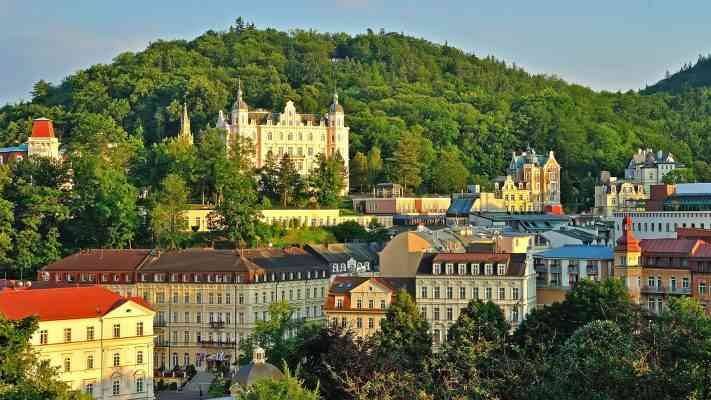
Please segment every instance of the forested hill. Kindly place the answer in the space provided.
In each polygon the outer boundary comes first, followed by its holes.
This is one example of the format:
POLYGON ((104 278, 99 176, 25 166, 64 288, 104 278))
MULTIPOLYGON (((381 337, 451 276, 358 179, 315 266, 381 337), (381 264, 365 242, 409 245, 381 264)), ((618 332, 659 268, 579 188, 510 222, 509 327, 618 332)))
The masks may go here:
POLYGON ((711 56, 700 56, 695 64, 687 63, 677 72, 670 75, 668 72, 666 77, 655 84, 646 88, 643 93, 647 94, 663 92, 678 93, 686 92, 695 89, 702 89, 711 87, 711 56))
POLYGON ((240 77, 251 108, 281 109, 290 98, 301 112, 324 113, 336 87, 351 130, 351 154, 378 146, 382 151, 387 171, 397 170, 390 161, 399 139, 407 134, 415 137, 422 164, 422 191, 431 191, 437 163, 441 154, 453 155, 471 172, 470 181, 482 182, 505 171, 512 151, 530 145, 542 153, 552 148, 563 167, 563 201, 571 207, 592 205, 592 185, 600 168, 620 173, 632 152, 640 146, 671 150, 679 159, 704 171, 709 166, 692 161, 710 161, 711 143, 708 94, 696 92, 689 97, 665 95, 648 96, 635 93, 601 93, 551 77, 533 75, 491 57, 481 58, 444 44, 437 44, 396 33, 331 34, 297 30, 284 33, 273 29, 258 29, 239 20, 226 31, 209 31, 191 41, 155 41, 143 52, 119 54, 110 65, 96 65, 72 75, 56 86, 40 81, 34 87, 32 101, 0 108, 0 146, 24 141, 33 117, 46 116, 55 120, 64 144, 86 140, 87 133, 120 128, 150 144, 177 133, 181 103, 187 102, 196 136, 209 124, 214 124, 219 110, 230 110, 240 77))

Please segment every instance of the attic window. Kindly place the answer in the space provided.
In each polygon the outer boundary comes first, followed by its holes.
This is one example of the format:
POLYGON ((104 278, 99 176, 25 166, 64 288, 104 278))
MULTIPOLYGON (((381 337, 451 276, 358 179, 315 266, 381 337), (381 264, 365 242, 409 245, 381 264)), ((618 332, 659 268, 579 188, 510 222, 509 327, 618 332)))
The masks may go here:
POLYGON ((500 276, 505 274, 505 266, 504 264, 501 264, 497 265, 497 275, 501 275, 500 276))

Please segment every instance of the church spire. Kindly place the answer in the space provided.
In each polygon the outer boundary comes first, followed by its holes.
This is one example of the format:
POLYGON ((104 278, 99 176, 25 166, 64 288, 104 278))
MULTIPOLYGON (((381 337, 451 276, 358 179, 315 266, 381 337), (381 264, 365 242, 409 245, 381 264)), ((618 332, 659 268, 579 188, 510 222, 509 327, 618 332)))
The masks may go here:
POLYGON ((339 103, 337 90, 334 89, 333 100, 330 110, 331 113, 343 113, 343 108, 339 103))
POLYGON ((184 103, 183 112, 181 118, 181 124, 180 131, 178 135, 178 139, 186 142, 192 145, 193 143, 193 136, 191 132, 190 121, 187 108, 187 104, 184 103))

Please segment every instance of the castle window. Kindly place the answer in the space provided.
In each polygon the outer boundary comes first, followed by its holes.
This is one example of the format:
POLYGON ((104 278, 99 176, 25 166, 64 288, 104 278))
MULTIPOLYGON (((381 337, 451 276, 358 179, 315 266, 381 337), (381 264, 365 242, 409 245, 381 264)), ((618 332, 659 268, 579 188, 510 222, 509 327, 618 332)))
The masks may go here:
POLYGON ((293 140, 293 134, 291 133, 288 134, 288 139, 289 141, 293 140))

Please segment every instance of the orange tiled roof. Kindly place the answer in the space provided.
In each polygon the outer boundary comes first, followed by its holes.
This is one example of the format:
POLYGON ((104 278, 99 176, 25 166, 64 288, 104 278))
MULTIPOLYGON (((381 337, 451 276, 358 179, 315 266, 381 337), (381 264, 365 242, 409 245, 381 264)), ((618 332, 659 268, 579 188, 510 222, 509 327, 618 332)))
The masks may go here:
POLYGON ((33 122, 31 137, 36 138, 51 138, 55 137, 52 121, 46 118, 36 118, 33 122))
POLYGON ((100 286, 92 286, 90 287, 82 287, 60 288, 28 290, 5 290, 0 293, 0 313, 8 319, 15 320, 35 316, 41 321, 64 320, 90 318, 102 316, 130 300, 150 309, 153 308, 142 299, 132 298, 128 299, 100 286))

